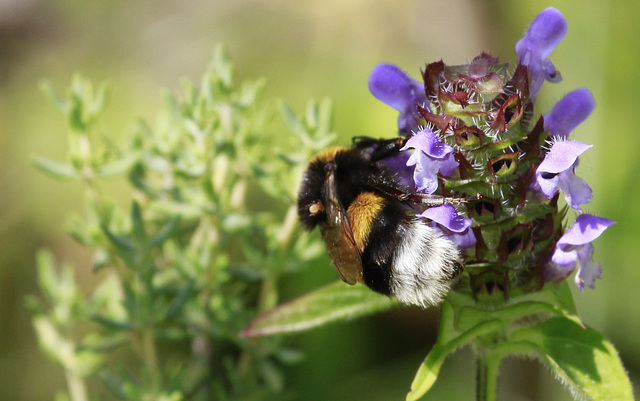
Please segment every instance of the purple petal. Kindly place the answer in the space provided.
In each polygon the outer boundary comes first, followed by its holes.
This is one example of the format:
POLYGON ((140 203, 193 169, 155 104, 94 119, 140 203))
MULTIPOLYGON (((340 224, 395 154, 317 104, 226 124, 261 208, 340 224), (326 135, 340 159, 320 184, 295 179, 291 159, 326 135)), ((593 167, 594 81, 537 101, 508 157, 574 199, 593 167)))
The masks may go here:
POLYGON ((607 228, 615 224, 614 221, 601 217, 586 214, 582 214, 577 217, 575 222, 571 228, 567 230, 559 240, 556 246, 567 245, 582 245, 587 244, 599 237, 607 228))
POLYGON ((543 178, 541 173, 536 176, 536 180, 541 190, 548 199, 551 199, 555 194, 558 189, 559 178, 557 175, 551 178, 543 178))
POLYGON ((530 87, 530 96, 532 99, 536 97, 545 79, 554 82, 560 81, 560 76, 555 67, 548 58, 555 48, 565 36, 567 31, 567 23, 563 16, 557 9, 551 7, 542 11, 534 20, 525 34, 523 38, 518 41, 515 48, 518 56, 518 62, 528 67, 531 80, 530 87))
POLYGON ((600 274, 602 271, 600 264, 592 259, 593 251, 593 246, 590 244, 586 244, 582 250, 585 256, 581 256, 578 269, 578 273, 576 273, 575 281, 576 285, 583 292, 585 284, 590 287, 594 288, 593 284, 596 278, 600 278, 600 274))
POLYGON ((578 255, 577 251, 575 247, 571 247, 564 249, 563 247, 557 246, 552 257, 553 263, 560 267, 564 267, 565 274, 561 277, 563 277, 570 273, 574 269, 575 265, 578 261, 578 255))
POLYGON ((585 181, 578 177, 571 171, 566 171, 558 174, 557 178, 558 188, 562 191, 569 205, 573 208, 581 211, 579 205, 582 204, 589 203, 592 196, 592 190, 585 181))
POLYGON ((561 12, 553 7, 549 7, 538 14, 523 37, 516 45, 516 51, 520 59, 528 54, 537 56, 537 58, 542 59, 548 58, 555 48, 561 41, 567 33, 567 23, 561 12))
POLYGON ((429 194, 431 194, 436 191, 438 184, 437 174, 439 167, 439 163, 431 159, 424 153, 416 150, 412 153, 407 162, 407 166, 415 165, 413 175, 415 186, 418 191, 423 191, 429 194))
POLYGON ((442 175, 446 177, 450 176, 453 172, 459 165, 459 164, 455 159, 453 155, 454 154, 449 154, 449 155, 445 157, 445 159, 441 161, 439 171, 442 175))
POLYGON ((417 131, 418 127, 414 116, 416 103, 417 104, 427 107, 427 101, 423 84, 413 79, 398 67, 390 64, 378 64, 371 72, 368 82, 369 89, 376 98, 400 112, 398 119, 398 127, 400 131, 408 135, 412 131, 417 131))
POLYGON ((472 220, 457 213, 456 209, 451 204, 445 204, 441 206, 428 208, 422 214, 416 215, 419 217, 427 218, 445 227, 449 230, 455 233, 462 233, 471 226, 472 220))
POLYGON ((566 277, 574 271, 578 261, 578 254, 576 250, 572 249, 567 251, 557 246, 552 257, 552 261, 544 266, 543 273, 545 282, 554 282, 566 277))
POLYGON ((451 241, 455 243, 461 248, 468 248, 473 246, 476 244, 477 240, 472 229, 468 229, 461 234, 457 234, 453 233, 447 236, 451 241))
POLYGON ((557 174, 573 167, 579 156, 594 145, 589 145, 576 141, 556 141, 539 166, 537 170, 537 174, 548 173, 557 174))
POLYGON ((551 112, 544 116, 544 128, 549 130, 550 136, 566 139, 570 132, 587 118, 595 107, 595 101, 590 91, 585 88, 580 88, 568 94, 555 105, 551 112))
POLYGON ((409 138, 404 146, 400 149, 401 151, 413 148, 417 151, 420 151, 434 158, 439 159, 445 158, 449 154, 453 152, 453 148, 445 143, 441 142, 435 133, 429 129, 426 128, 409 138))

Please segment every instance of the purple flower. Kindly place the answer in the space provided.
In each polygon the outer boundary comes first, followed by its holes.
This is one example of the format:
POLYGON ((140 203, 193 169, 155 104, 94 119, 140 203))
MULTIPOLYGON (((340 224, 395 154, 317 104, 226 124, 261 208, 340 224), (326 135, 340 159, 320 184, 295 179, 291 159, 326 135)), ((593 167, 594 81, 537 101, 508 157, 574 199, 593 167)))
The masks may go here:
POLYGON ((408 136, 413 132, 417 132, 419 128, 414 114, 416 110, 416 104, 420 105, 427 108, 427 101, 423 83, 416 81, 398 67, 390 64, 378 64, 372 71, 369 78, 368 84, 370 92, 379 100, 390 106, 399 112, 398 123, 398 128, 401 135, 408 136))
POLYGON ((601 266, 592 259, 593 249, 591 242, 597 238, 609 227, 616 223, 608 219, 586 214, 578 216, 573 226, 568 230, 564 234, 558 241, 551 262, 545 267, 544 271, 545 281, 550 282, 562 279, 568 275, 577 268, 578 272, 575 278, 575 282, 579 289, 583 290, 585 284, 593 289, 595 278, 600 278, 601 266))
POLYGON ((413 175, 415 184, 418 191, 423 191, 431 195, 437 189, 438 185, 437 173, 448 177, 458 165, 453 156, 453 148, 439 140, 435 133, 426 128, 409 138, 401 151, 413 148, 414 151, 407 161, 406 166, 415 166, 413 175))
POLYGON ((385 159, 383 161, 384 166, 393 174, 395 180, 401 188, 415 188, 413 177, 414 169, 406 165, 411 155, 407 152, 401 152, 396 155, 385 159))
POLYGON ((549 135, 554 138, 566 140, 570 132, 587 118, 595 107, 595 102, 590 91, 585 88, 580 88, 568 94, 555 105, 551 112, 544 116, 544 128, 549 131, 549 135))
POLYGON ((591 188, 587 185, 585 181, 575 175, 574 170, 577 163, 578 156, 593 146, 575 141, 556 141, 539 166, 536 172, 536 181, 543 193, 550 199, 553 197, 558 189, 563 192, 568 204, 575 209, 580 210, 579 204, 589 203, 592 194, 591 188))
POLYGON ((567 31, 567 23, 562 14, 556 8, 550 7, 541 12, 534 20, 525 34, 523 38, 518 41, 515 47, 518 57, 518 63, 527 66, 529 70, 530 82, 530 98, 535 99, 544 81, 557 82, 561 81, 561 76, 553 64, 548 58, 555 48, 565 36, 567 31))
POLYGON ((439 228, 448 238, 462 248, 467 248, 475 245, 476 241, 475 236, 470 228, 472 220, 457 213, 456 209, 450 204, 446 204, 441 206, 428 208, 422 213, 416 216, 432 220, 432 226, 439 228))

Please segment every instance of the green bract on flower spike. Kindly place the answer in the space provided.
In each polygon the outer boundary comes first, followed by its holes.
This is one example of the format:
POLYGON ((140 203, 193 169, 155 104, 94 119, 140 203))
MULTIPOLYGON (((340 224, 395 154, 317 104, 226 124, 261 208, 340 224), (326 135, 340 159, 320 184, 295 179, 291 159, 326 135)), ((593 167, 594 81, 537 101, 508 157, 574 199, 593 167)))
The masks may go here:
MULTIPOLYGON (((470 345, 477 356, 477 400, 496 400, 499 363, 507 355, 532 355, 547 365, 578 399, 601 400, 633 400, 629 381, 614 347, 596 331, 585 326, 577 315, 566 279, 574 272, 577 288, 592 287, 602 268, 592 259, 593 241, 615 222, 581 211, 592 197, 592 190, 574 171, 580 156, 593 146, 569 138, 573 130, 587 118, 596 105, 590 91, 582 87, 569 93, 544 115, 535 109, 535 100, 545 81, 559 82, 562 77, 548 57, 567 33, 567 21, 557 9, 547 7, 534 20, 522 39, 516 43, 517 63, 515 69, 486 53, 480 54, 468 64, 451 66, 439 61, 427 64, 419 81, 390 63, 376 66, 369 76, 369 89, 376 98, 398 111, 399 154, 383 161, 385 174, 396 179, 392 186, 410 188, 411 196, 443 200, 410 210, 448 244, 455 244, 465 265, 463 277, 443 301, 438 340, 416 374, 406 399, 417 400, 431 388, 446 357, 461 346, 470 345), (567 222, 571 208, 579 215, 572 224, 567 222)), ((259 316, 242 333, 251 336, 300 331, 335 320, 371 313, 398 303, 392 299, 378 296, 357 285, 352 287, 337 282, 259 316)), ((344 271, 357 264, 349 253, 349 236, 331 226, 332 236, 326 236, 326 222, 323 234, 327 246, 341 246, 343 250, 329 252, 343 279, 349 283, 362 282, 384 294, 367 280, 365 266, 364 279, 356 274, 345 277, 344 271)), ((305 225, 312 228, 325 210, 347 224, 354 196, 347 205, 306 202, 301 210, 310 213, 305 225)), ((327 177, 323 187, 341 188, 333 182, 335 165, 325 154, 311 162, 323 161, 327 177)), ((361 157, 373 158, 382 151, 382 141, 361 157)), ((352 239, 362 258, 367 257, 367 248, 352 239)), ((425 230, 405 230, 408 235, 425 230)), ((306 175, 302 186, 310 184, 306 175)))

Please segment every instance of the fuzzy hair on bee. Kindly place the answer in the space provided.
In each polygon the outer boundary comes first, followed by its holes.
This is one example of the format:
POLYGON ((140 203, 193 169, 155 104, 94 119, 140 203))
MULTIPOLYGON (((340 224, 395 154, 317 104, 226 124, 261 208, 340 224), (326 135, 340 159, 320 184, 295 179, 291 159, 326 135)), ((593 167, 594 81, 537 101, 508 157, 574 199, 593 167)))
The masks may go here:
POLYGON ((404 303, 426 307, 441 302, 464 267, 458 247, 425 219, 417 218, 413 209, 415 205, 432 206, 441 205, 453 199, 440 196, 416 193, 400 184, 401 178, 384 163, 399 155, 406 140, 402 138, 386 139, 357 138, 352 147, 333 147, 319 153, 310 162, 303 176, 298 199, 298 213, 302 226, 309 231, 318 226, 330 257, 342 280, 348 284, 363 283, 376 292, 395 297, 404 303))

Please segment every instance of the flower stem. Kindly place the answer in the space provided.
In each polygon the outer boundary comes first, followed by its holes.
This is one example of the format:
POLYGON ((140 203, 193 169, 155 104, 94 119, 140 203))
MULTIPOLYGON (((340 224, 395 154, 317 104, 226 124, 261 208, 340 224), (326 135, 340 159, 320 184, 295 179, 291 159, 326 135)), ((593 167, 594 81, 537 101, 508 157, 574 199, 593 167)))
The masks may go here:
POLYGON ((484 353, 478 353, 477 361, 476 384, 476 401, 497 401, 497 384, 499 363, 499 359, 490 357, 491 355, 484 353))

